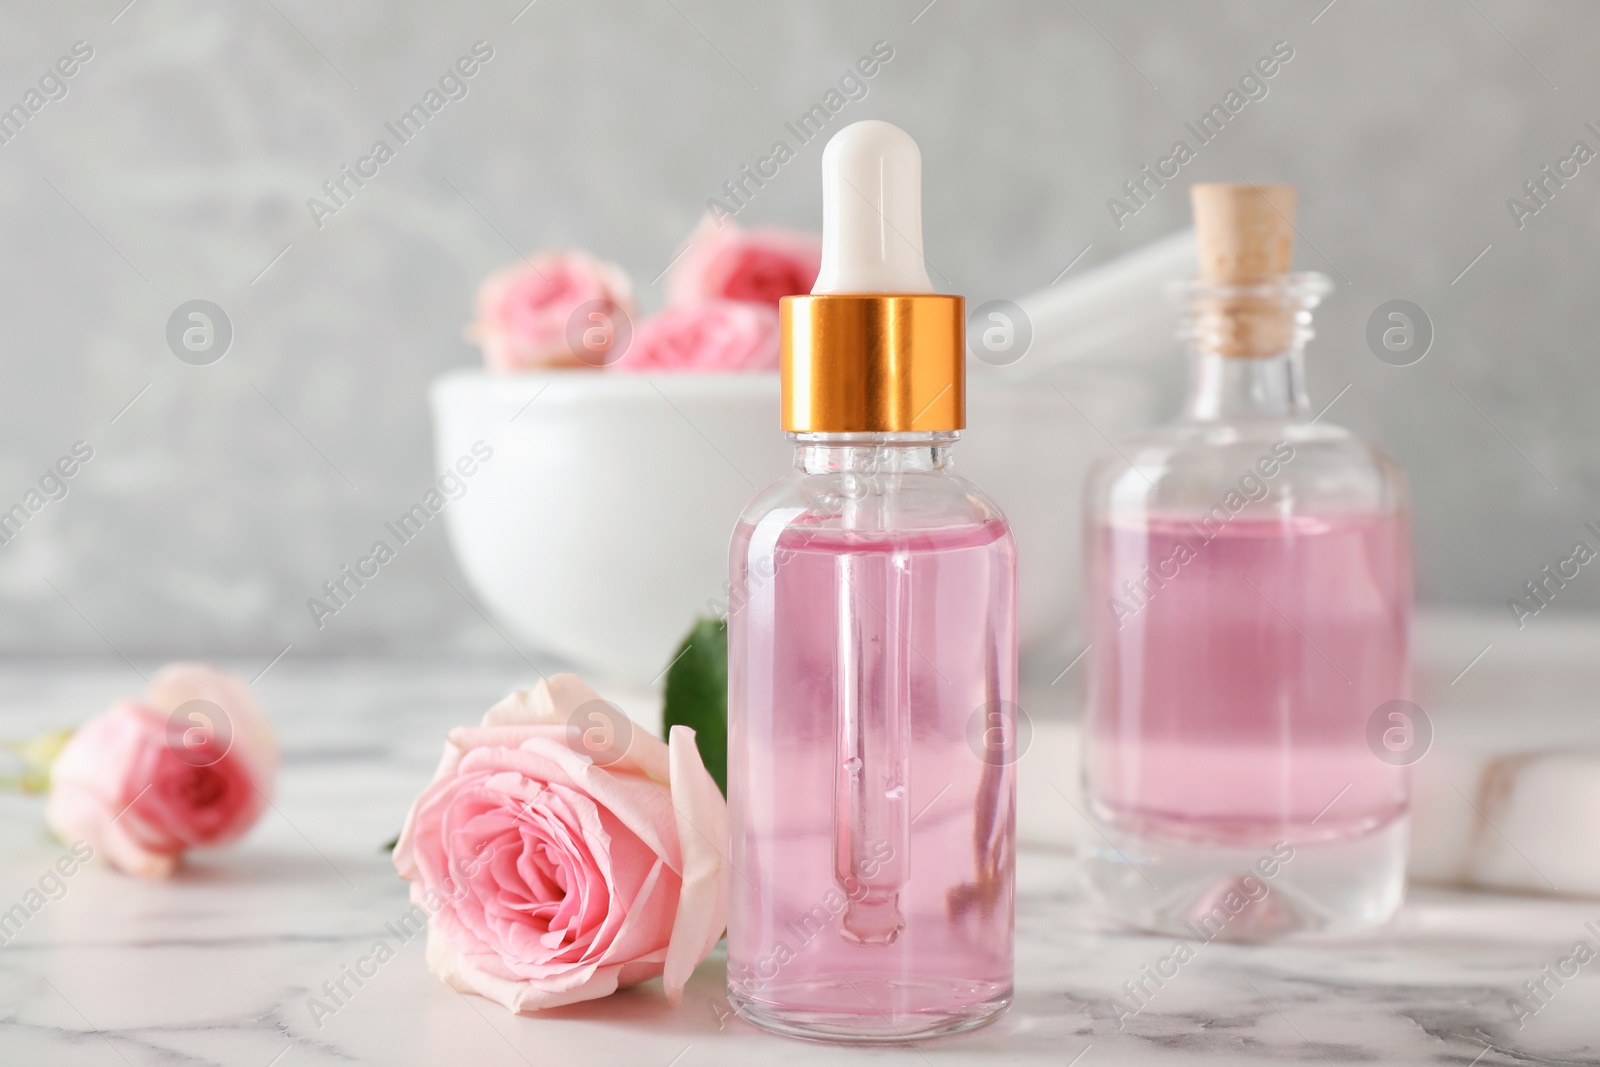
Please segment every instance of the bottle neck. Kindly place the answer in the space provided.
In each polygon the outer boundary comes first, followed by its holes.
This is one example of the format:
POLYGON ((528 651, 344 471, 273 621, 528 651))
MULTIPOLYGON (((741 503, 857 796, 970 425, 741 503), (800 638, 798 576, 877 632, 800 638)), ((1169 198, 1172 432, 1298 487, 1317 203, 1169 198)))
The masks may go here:
POLYGON ((792 433, 788 435, 794 444, 796 467, 808 474, 836 473, 885 474, 932 472, 948 469, 954 464, 949 450, 959 437, 959 431, 943 431, 935 433, 885 432, 869 433, 792 433))
POLYGON ((1303 346, 1296 345, 1281 354, 1268 357, 1245 357, 1229 356, 1197 347, 1191 353, 1190 387, 1185 405, 1185 417, 1198 421, 1262 418, 1294 419, 1307 417, 1310 412, 1304 377, 1303 346))
POLYGON ((1292 420, 1310 415, 1304 375, 1304 345, 1313 336, 1310 313, 1330 287, 1327 277, 1305 272, 1258 283, 1232 285, 1200 281, 1179 286, 1174 294, 1187 305, 1183 334, 1190 342, 1191 372, 1185 417, 1195 421, 1263 419, 1292 420))

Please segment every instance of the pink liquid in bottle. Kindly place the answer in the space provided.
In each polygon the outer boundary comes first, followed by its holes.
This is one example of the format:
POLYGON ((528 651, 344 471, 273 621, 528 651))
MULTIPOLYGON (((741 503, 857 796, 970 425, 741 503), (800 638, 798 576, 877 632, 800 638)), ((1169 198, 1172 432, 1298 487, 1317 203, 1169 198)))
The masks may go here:
MULTIPOLYGON (((1164 891, 1179 893, 1187 857, 1196 879, 1228 878, 1231 859, 1269 853, 1279 841, 1300 854, 1277 875, 1277 886, 1293 894, 1298 883, 1317 911, 1317 848, 1382 836, 1398 822, 1403 833, 1408 787, 1407 770, 1376 757, 1368 739, 1368 722, 1380 705, 1409 696, 1407 638, 1411 591, 1409 532, 1402 513, 1239 517, 1219 526, 1154 515, 1139 523, 1100 522, 1091 532, 1089 605, 1095 675, 1087 781, 1095 812, 1124 852, 1165 857, 1168 870, 1150 877, 1164 891), (1216 859, 1216 870, 1205 871, 1204 855, 1216 859)), ((1306 915, 1305 925, 1339 926, 1338 915, 1306 915)))
POLYGON ((988 1019, 1009 1001, 1012 979, 1014 754, 989 742, 1014 727, 1014 547, 1004 521, 919 530, 861 531, 805 527, 780 514, 736 529, 732 548, 734 587, 742 592, 730 613, 730 809, 733 817, 728 952, 730 993, 744 1014, 780 1031, 877 1039, 952 1031, 988 1019))

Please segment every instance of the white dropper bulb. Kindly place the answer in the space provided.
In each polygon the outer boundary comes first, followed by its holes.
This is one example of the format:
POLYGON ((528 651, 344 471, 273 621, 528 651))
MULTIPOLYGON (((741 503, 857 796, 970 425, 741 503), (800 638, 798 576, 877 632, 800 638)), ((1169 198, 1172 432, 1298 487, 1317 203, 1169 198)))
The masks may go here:
POLYGON ((822 158, 823 216, 822 264, 812 294, 929 293, 934 291, 924 264, 922 246, 920 150, 910 135, 890 123, 867 119, 844 127, 827 142, 822 158))

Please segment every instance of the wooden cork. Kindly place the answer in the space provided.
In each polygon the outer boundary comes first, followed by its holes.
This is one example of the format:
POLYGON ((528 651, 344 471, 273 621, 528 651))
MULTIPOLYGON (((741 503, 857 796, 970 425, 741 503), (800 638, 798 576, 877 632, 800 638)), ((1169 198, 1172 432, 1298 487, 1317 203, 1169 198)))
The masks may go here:
POLYGON ((1275 281, 1290 271, 1293 247, 1296 188, 1288 184, 1210 183, 1193 185, 1191 195, 1203 280, 1219 284, 1248 284, 1275 281))
MULTIPOLYGON (((1206 183, 1193 186, 1191 192, 1202 282, 1210 286, 1268 287, 1282 283, 1291 270, 1297 190, 1290 184, 1206 183)), ((1207 347, 1229 356, 1258 359, 1283 353, 1293 341, 1295 311, 1284 298, 1261 294, 1212 297, 1202 302, 1202 339, 1207 347)))

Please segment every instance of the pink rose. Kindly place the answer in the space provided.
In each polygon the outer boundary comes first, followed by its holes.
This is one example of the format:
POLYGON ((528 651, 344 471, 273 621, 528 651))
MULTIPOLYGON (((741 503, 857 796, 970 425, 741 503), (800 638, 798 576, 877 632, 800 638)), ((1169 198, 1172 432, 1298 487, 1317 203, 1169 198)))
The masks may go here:
POLYGON ((726 804, 698 755, 692 730, 676 725, 667 744, 628 724, 579 679, 567 673, 508 697, 489 710, 480 726, 452 729, 435 779, 414 802, 393 856, 396 868, 411 884, 411 900, 429 915, 428 959, 432 971, 458 991, 480 994, 520 1013, 596 998, 661 975, 668 998, 676 1004, 692 971, 710 952, 725 927, 726 899, 722 857, 728 834, 726 804))
POLYGON ((613 366, 620 370, 639 372, 686 371, 717 372, 761 371, 777 370, 780 352, 778 312, 763 304, 708 299, 670 306, 638 326, 628 352, 613 366))
POLYGON ((152 878, 171 876, 188 847, 221 845, 242 835, 254 824, 270 799, 277 768, 276 742, 247 685, 232 675, 201 664, 170 664, 152 680, 142 702, 121 701, 74 732, 51 767, 46 822, 65 842, 81 839, 125 873, 152 878))
POLYGON ((550 366, 603 366, 614 337, 633 316, 632 287, 621 268, 580 251, 552 251, 537 256, 530 262, 516 263, 488 277, 477 293, 477 319, 467 334, 482 346, 487 367, 493 372, 508 373, 550 366))
POLYGON ((742 230, 730 220, 718 226, 708 215, 690 238, 691 245, 669 272, 667 290, 669 303, 683 303, 709 297, 767 304, 776 310, 780 297, 810 293, 820 269, 821 239, 814 234, 777 228, 742 230))

